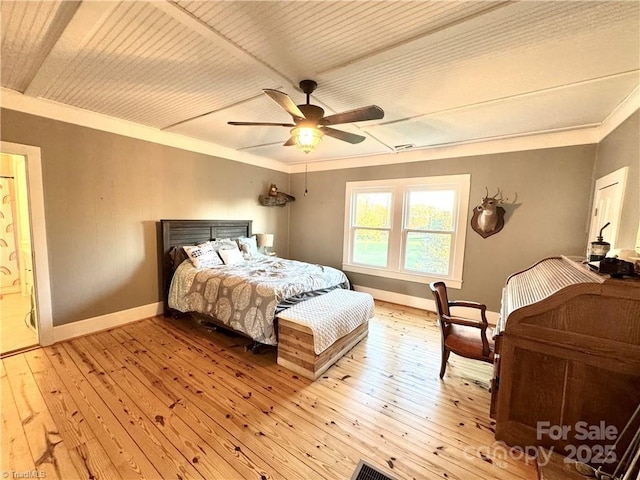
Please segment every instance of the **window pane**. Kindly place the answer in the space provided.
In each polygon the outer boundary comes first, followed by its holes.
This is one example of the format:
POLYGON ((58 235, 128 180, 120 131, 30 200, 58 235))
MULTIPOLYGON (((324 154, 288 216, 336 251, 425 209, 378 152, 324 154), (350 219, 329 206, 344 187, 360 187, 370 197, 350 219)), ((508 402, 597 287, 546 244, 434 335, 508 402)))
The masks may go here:
POLYGON ((364 227, 385 228, 389 228, 391 220, 391 210, 392 194, 389 192, 374 192, 369 193, 356 193, 356 206, 354 226, 364 227))
POLYGON ((383 267, 387 267, 388 247, 389 234, 387 231, 367 230, 355 229, 354 240, 353 259, 354 263, 373 266, 383 267))
POLYGON ((409 191, 408 202, 405 228, 415 230, 423 230, 452 231, 455 205, 455 190, 442 190, 420 191, 409 191))
POLYGON ((452 236, 450 234, 430 233, 408 232, 405 253, 405 269, 419 272, 445 275, 449 275, 449 269, 451 249, 451 240, 452 236))

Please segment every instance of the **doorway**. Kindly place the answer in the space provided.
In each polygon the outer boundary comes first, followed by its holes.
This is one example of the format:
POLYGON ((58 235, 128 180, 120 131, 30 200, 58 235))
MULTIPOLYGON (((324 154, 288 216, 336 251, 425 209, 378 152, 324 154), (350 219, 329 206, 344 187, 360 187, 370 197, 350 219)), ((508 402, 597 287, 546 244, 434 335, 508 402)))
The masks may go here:
POLYGON ((35 308, 32 266, 32 258, 26 166, 25 156, 5 153, 0 153, 0 311, 2 312, 0 324, 0 354, 23 349, 37 345, 37 325, 35 308))
POLYGON ((592 214, 590 225, 588 242, 594 242, 602 228, 603 241, 610 243, 611 248, 616 248, 617 241, 627 177, 628 167, 624 167, 597 180, 593 197, 592 214), (608 227, 603 228, 608 223, 608 227))
POLYGON ((37 345, 50 345, 53 341, 51 298, 47 249, 40 148, 0 141, 0 356, 37 345))

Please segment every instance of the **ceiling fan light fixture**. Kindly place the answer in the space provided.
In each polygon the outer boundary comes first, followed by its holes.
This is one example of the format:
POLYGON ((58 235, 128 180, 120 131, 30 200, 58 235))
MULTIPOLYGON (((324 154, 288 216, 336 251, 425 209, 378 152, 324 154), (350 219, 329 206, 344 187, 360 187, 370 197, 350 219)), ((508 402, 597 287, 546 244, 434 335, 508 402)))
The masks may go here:
POLYGON ((301 89, 306 95, 306 104, 296 105, 286 93, 271 89, 265 89, 264 93, 268 96, 292 117, 293 123, 255 122, 243 122, 231 121, 226 123, 237 126, 277 126, 290 128, 291 137, 282 145, 287 147, 295 145, 303 152, 307 154, 313 151, 324 135, 352 144, 357 144, 362 142, 367 138, 362 135, 333 128, 333 125, 382 119, 384 115, 384 111, 376 105, 371 105, 325 116, 325 109, 310 103, 310 95, 317 88, 317 83, 312 80, 304 80, 299 83, 301 89))
POLYGON ((321 140, 324 135, 323 131, 315 127, 296 127, 291 130, 291 134, 297 148, 306 153, 312 152, 321 140))

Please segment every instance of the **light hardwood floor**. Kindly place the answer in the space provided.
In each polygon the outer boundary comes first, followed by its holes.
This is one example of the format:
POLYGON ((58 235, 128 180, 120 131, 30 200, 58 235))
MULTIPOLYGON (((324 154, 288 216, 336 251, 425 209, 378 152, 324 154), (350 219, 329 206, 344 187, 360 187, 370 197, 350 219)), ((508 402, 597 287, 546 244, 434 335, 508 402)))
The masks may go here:
POLYGON ((176 321, 158 317, 1 360, 2 401, 2 472, 38 471, 50 479, 94 478, 249 479, 349 479, 361 458, 399 479, 536 479, 534 462, 513 459, 494 443, 493 424, 488 415, 490 366, 452 356, 444 382, 438 378, 440 349, 438 331, 433 317, 417 310, 377 302, 375 318, 371 322, 369 335, 314 383, 277 366, 274 348, 266 348, 258 355, 245 351, 246 339, 203 330, 187 319, 176 321))
POLYGON ((19 293, 4 294, 0 300, 0 354, 32 346, 38 344, 37 333, 25 324, 25 318, 31 309, 31 300, 29 296, 24 296, 19 293))

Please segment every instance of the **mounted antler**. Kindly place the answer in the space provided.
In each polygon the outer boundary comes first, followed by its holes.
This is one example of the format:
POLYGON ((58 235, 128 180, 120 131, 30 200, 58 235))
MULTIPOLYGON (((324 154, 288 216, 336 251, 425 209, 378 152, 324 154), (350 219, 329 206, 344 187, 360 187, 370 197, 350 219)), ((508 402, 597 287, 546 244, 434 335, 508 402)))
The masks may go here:
MULTIPOLYGON (((497 204, 503 204, 508 202, 510 198, 503 198, 501 189, 499 188, 498 188, 496 193, 493 197, 489 197, 488 189, 489 188, 485 187, 485 192, 486 192, 484 197, 482 197, 481 202, 483 203, 489 200, 495 200, 497 204)), ((516 194, 516 199, 517 197, 517 192, 516 194)))

